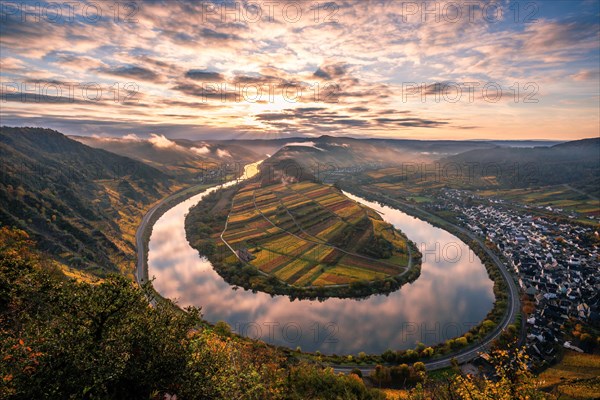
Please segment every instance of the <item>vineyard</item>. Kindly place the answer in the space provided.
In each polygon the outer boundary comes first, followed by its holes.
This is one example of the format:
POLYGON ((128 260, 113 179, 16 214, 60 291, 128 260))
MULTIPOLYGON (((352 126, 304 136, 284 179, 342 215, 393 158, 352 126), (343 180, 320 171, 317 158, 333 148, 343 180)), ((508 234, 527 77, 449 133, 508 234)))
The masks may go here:
POLYGON ((380 280, 392 276, 402 275, 407 269, 409 257, 406 237, 391 225, 383 221, 375 211, 359 204, 345 196, 335 187, 309 182, 289 184, 278 184, 261 187, 259 183, 251 183, 240 189, 234 197, 226 228, 222 236, 223 242, 219 243, 220 250, 230 254, 225 261, 234 262, 239 258, 261 271, 293 286, 316 286, 345 285, 353 282, 380 280), (236 252, 237 256, 233 254, 227 245, 236 252))

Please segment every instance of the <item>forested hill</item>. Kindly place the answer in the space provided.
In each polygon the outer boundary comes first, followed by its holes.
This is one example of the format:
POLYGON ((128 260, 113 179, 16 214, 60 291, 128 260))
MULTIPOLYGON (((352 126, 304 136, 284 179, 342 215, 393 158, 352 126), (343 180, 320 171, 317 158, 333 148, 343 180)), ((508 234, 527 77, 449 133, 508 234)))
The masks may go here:
POLYGON ((40 249, 60 262, 65 267, 85 271, 95 275, 102 275, 106 272, 132 268, 134 244, 134 223, 131 219, 161 197, 169 190, 170 180, 165 174, 140 162, 102 150, 92 148, 70 139, 57 131, 37 128, 15 128, 1 127, 0 132, 0 161, 1 165, 0 182, 0 225, 19 227, 28 232, 37 242, 40 249))
MULTIPOLYGON (((492 172, 502 171, 496 178, 501 187, 521 187, 566 184, 574 184, 580 187, 592 188, 591 184, 598 181, 600 173, 600 138, 592 138, 558 144, 551 147, 517 148, 510 148, 498 147, 490 149, 480 149, 466 152, 445 158, 441 161, 463 164, 479 165, 482 169, 489 165, 487 169, 492 172)), ((597 195, 598 190, 592 190, 597 195)))

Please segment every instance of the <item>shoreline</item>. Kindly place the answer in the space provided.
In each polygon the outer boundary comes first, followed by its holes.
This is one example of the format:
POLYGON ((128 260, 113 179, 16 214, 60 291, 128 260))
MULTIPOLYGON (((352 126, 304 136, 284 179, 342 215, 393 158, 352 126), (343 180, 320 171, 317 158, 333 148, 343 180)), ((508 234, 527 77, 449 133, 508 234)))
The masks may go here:
MULTIPOLYGON (((136 240, 138 255, 138 264, 136 268, 136 280, 140 286, 147 284, 148 280, 147 257, 148 245, 154 223, 166 212, 171 208, 209 188, 221 185, 222 183, 208 184, 195 185, 179 191, 167 197, 156 204, 145 214, 136 233, 136 240)), ((429 370, 439 369, 448 367, 454 358, 461 363, 469 361, 477 357, 482 350, 500 335, 500 334, 512 321, 516 317, 516 313, 509 313, 508 308, 504 319, 483 339, 471 345, 439 358, 420 358, 414 361, 423 361, 429 370), (511 318, 505 318, 507 313, 511 318)), ((323 362, 340 372, 348 372, 356 367, 365 373, 370 371, 378 364, 343 364, 323 362)), ((421 215, 415 215, 408 210, 380 200, 373 200, 392 207, 411 215, 416 216, 435 226, 439 226, 421 215)), ((150 300, 153 305, 158 297, 159 300, 164 298, 152 288, 157 297, 150 300)), ((439 227, 455 235, 456 233, 443 227, 439 227)), ((267 344, 266 345, 281 349, 281 346, 267 344)), ((302 353, 311 358, 313 353, 302 353)))

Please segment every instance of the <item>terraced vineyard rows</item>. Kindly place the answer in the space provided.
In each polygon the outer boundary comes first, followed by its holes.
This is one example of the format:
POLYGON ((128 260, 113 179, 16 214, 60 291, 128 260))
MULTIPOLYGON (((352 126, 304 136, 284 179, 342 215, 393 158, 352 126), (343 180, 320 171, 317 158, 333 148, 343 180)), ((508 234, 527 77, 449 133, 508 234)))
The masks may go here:
MULTIPOLYGON (((272 185, 262 188, 259 183, 248 184, 236 193, 226 228, 222 236, 223 240, 237 252, 239 258, 266 274, 271 275, 291 286, 314 286, 345 285, 357 281, 372 281, 403 274, 407 270, 409 255, 406 238, 389 224, 383 221, 376 212, 349 199, 334 187, 308 182, 272 185), (376 257, 365 254, 365 248, 379 240, 389 244, 390 252, 386 257, 376 257)), ((227 260, 236 261, 232 254, 227 260)))

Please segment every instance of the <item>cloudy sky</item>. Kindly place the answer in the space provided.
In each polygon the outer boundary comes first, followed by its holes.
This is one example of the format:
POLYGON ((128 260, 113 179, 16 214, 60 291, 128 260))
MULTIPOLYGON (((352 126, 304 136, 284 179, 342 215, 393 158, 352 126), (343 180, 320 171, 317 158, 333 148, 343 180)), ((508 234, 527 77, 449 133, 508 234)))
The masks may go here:
POLYGON ((572 139, 599 136, 600 68, 599 1, 431 1, 427 3, 396 1, 181 1, 93 1, 47 2, 1 1, 0 6, 0 34, 2 97, 0 101, 2 125, 50 127, 69 134, 110 136, 162 134, 172 138, 258 138, 335 135, 429 139, 572 139))

